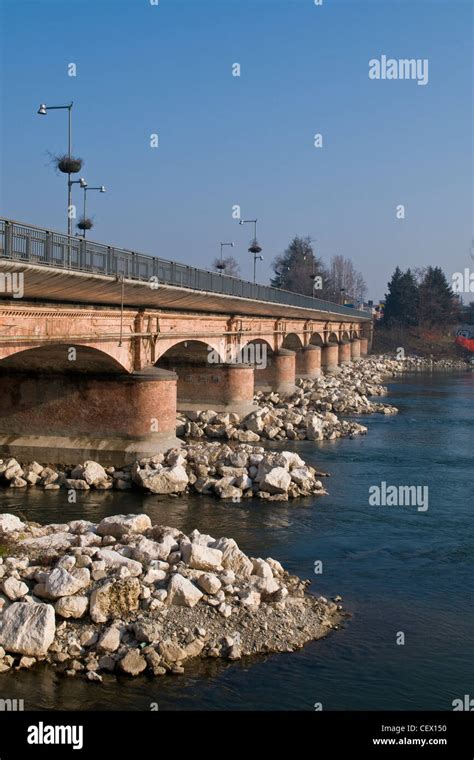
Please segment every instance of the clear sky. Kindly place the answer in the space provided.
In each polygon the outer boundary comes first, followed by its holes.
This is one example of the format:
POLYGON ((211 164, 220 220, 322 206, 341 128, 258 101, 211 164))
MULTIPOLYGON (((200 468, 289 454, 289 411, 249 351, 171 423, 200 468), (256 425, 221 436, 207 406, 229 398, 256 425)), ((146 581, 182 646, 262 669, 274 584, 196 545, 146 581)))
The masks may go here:
POLYGON ((252 227, 232 220, 232 206, 239 203, 244 218, 258 217, 258 234, 264 257, 257 279, 268 282, 271 259, 283 250, 294 235, 309 235, 316 240, 317 253, 327 260, 337 253, 350 257, 368 282, 370 298, 382 298, 394 267, 441 265, 448 276, 473 264, 468 252, 472 237, 472 4, 471 0, 324 0, 320 7, 311 0, 159 0, 158 6, 142 0, 1 0, 1 131, 2 163, 0 209, 3 216, 64 231, 66 224, 66 179, 52 168, 47 153, 66 152, 67 112, 55 111, 42 118, 36 114, 39 104, 60 105, 73 100, 73 151, 86 161, 81 173, 91 185, 106 184, 107 194, 89 193, 88 203, 95 222, 92 239, 208 268, 219 251, 219 242, 233 240, 244 278, 252 279, 252 261, 247 249, 252 227), (429 82, 424 87, 413 80, 370 80, 368 60, 382 57, 429 59, 429 82), (396 219, 396 205, 404 203, 406 219, 396 219), (314 148, 314 134, 323 134, 323 148, 314 148), (150 148, 150 134, 159 136, 159 148, 150 148), (232 76, 233 63, 240 63, 241 77, 232 76), (77 66, 76 77, 67 76, 70 62, 77 66))

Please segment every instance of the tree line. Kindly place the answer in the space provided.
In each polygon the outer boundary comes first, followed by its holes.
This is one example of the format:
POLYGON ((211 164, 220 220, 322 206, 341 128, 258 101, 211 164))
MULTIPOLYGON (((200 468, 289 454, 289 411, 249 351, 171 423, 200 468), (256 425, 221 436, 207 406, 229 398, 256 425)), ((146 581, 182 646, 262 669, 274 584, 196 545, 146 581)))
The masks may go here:
MULTIPOLYGON (((272 262, 273 276, 270 284, 275 287, 337 303, 363 301, 367 291, 366 284, 361 273, 356 270, 351 260, 341 255, 334 256, 327 266, 322 259, 316 255, 310 237, 303 237, 295 236, 283 253, 275 257, 272 262)), ((234 276, 239 276, 240 270, 238 263, 232 255, 221 259, 214 259, 213 268, 217 271, 234 276)))
MULTIPOLYGON (((362 274, 356 270, 351 260, 341 255, 333 256, 328 265, 315 253, 311 238, 295 236, 283 253, 276 256, 272 262, 273 276, 270 281, 272 286, 339 304, 363 302, 366 296, 367 288, 362 274)), ((459 319, 460 303, 440 267, 430 267, 403 271, 397 266, 388 285, 388 291, 385 295, 385 304, 382 325, 388 328, 399 327, 431 327, 452 324, 459 319)), ((214 260, 213 268, 227 275, 240 276, 239 264, 233 256, 214 260)))
POLYGON ((396 327, 409 327, 420 326, 431 327, 452 324, 459 318, 460 304, 440 267, 429 267, 414 270, 408 269, 404 272, 397 266, 388 285, 388 292, 385 297, 385 303, 383 325, 389 328, 396 327))

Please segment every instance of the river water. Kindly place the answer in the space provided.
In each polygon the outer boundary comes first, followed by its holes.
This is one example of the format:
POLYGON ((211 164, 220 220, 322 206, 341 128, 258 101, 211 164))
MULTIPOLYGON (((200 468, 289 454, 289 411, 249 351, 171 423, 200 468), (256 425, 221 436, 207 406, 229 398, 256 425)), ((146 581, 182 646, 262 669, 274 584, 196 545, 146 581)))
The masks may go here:
POLYGON ((69 505, 63 492, 2 491, 0 509, 42 522, 59 522, 82 517, 98 522, 104 515, 146 511, 154 523, 170 524, 188 532, 197 527, 204 533, 234 537, 246 554, 279 559, 292 572, 312 580, 312 591, 330 597, 340 593, 351 616, 341 629, 295 653, 246 659, 232 664, 213 661, 195 664, 182 676, 119 678, 107 675, 101 685, 63 677, 44 667, 1 676, 0 697, 25 699, 25 709, 149 710, 153 702, 162 710, 314 710, 317 703, 325 710, 451 710, 452 700, 474 693, 474 662, 471 651, 474 632, 472 556, 474 552, 472 456, 474 440, 474 373, 413 374, 390 384, 387 401, 399 407, 400 415, 364 417, 370 433, 361 439, 290 444, 309 463, 332 474, 326 481, 329 496, 290 503, 245 502, 239 505, 200 497, 173 498, 114 492, 80 494, 77 505, 69 505), (429 507, 423 512, 416 507, 370 506, 367 489, 382 482, 392 485, 426 485, 429 489, 429 507), (322 574, 314 574, 314 561, 322 561, 322 574), (397 644, 400 632, 404 634, 405 644, 397 644))

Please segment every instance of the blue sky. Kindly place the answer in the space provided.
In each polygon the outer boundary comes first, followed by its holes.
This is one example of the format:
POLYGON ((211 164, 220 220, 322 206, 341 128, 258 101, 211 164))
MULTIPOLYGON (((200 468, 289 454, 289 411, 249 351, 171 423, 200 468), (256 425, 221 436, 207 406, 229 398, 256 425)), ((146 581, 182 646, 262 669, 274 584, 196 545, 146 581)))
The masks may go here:
POLYGON ((247 250, 251 229, 232 220, 232 206, 239 203, 244 218, 258 217, 258 235, 265 257, 257 279, 267 282, 271 261, 296 234, 314 237, 318 253, 327 260, 336 253, 351 257, 369 285, 369 298, 382 298, 394 267, 441 265, 448 275, 470 265, 469 248, 472 236, 472 2, 445 0, 324 0, 320 7, 311 0, 160 0, 158 7, 145 0, 1 0, 1 130, 2 164, 0 207, 2 215, 53 229, 65 230, 65 177, 56 175, 47 154, 66 151, 66 112, 50 112, 45 118, 35 115, 40 102, 52 105, 73 101, 73 149, 86 162, 81 173, 91 185, 106 184, 107 194, 89 193, 88 203, 96 225, 90 238, 207 268, 219 251, 219 242, 233 240, 244 278, 252 278, 252 260, 247 250), (368 61, 381 57, 429 59, 429 82, 369 80, 368 61), (323 134, 323 149, 313 147, 314 133, 323 134), (396 219, 396 205, 405 204, 406 219, 396 219), (150 134, 159 134, 159 149, 150 148, 150 134), (77 77, 68 77, 68 63, 77 65, 77 77), (241 77, 232 77, 232 64, 241 65, 241 77))

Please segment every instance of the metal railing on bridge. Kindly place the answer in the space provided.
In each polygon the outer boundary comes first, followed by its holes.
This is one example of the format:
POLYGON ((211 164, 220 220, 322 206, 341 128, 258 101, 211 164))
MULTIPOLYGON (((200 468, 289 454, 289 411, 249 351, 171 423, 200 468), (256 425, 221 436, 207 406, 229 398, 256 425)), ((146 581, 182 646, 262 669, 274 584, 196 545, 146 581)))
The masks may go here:
POLYGON ((174 286, 242 298, 319 310, 352 317, 356 319, 371 319, 370 313, 285 290, 257 284, 231 276, 213 272, 152 256, 95 242, 76 236, 71 236, 0 217, 0 258, 16 261, 110 276, 174 286))

